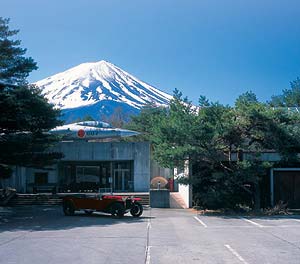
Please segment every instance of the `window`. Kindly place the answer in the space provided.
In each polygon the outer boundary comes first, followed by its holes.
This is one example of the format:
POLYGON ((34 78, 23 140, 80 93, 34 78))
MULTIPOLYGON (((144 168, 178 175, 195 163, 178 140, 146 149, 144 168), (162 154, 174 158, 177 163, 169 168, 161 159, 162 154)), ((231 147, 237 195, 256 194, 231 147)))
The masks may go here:
POLYGON ((34 175, 35 180, 35 184, 38 185, 43 185, 48 184, 48 173, 46 172, 36 172, 34 175))
POLYGON ((97 166, 77 166, 76 169, 76 182, 92 182, 99 183, 100 178, 99 175, 99 167, 97 166))
POLYGON ((114 162, 114 169, 129 169, 130 171, 131 167, 131 163, 133 162, 127 161, 123 161, 121 162, 114 162))

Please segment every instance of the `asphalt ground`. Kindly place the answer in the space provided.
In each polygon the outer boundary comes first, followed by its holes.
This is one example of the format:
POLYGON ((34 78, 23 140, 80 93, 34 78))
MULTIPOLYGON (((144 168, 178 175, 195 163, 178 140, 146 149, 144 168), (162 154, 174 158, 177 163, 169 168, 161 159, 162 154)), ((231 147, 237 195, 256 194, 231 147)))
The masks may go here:
POLYGON ((36 207, 0 208, 0 263, 8 264, 13 263, 29 264, 36 263, 101 263, 147 263, 243 263, 300 263, 300 216, 247 217, 239 216, 202 216, 191 210, 175 209, 146 209, 142 217, 138 218, 127 216, 121 219, 102 214, 95 214, 88 216, 84 214, 68 217, 64 216, 60 207, 36 207))

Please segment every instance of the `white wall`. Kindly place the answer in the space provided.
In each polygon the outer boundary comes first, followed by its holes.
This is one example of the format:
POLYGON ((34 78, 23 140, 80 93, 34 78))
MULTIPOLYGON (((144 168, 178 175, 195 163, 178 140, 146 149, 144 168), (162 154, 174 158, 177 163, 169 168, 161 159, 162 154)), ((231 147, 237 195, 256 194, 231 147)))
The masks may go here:
POLYGON ((181 197, 184 201, 185 204, 187 208, 191 208, 192 206, 192 195, 191 186, 189 185, 185 185, 179 184, 178 187, 178 192, 179 192, 181 197))
MULTIPOLYGON (((179 184, 178 187, 178 192, 183 200, 184 200, 185 204, 188 208, 191 208, 192 206, 192 187, 191 185, 187 185, 179 184)), ((175 180, 178 176, 183 176, 189 178, 191 174, 191 169, 188 161, 186 161, 185 164, 184 168, 183 173, 178 174, 177 172, 178 172, 177 168, 174 169, 174 176, 175 180)))

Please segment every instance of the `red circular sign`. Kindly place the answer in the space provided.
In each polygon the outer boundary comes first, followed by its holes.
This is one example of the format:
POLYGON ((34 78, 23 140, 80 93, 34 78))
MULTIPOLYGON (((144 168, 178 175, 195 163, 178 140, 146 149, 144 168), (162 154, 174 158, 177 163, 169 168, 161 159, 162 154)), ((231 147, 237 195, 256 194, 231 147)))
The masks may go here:
POLYGON ((83 129, 79 129, 81 130, 78 130, 77 134, 79 138, 84 138, 86 133, 85 132, 83 129))

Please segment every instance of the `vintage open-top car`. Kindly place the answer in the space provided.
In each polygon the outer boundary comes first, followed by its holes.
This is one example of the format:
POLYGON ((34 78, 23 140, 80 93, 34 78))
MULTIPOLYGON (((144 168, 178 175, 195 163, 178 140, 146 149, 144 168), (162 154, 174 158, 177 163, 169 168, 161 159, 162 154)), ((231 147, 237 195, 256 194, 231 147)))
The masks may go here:
POLYGON ((76 194, 65 196, 63 199, 63 211, 65 215, 74 215, 75 211, 83 210, 87 214, 91 214, 96 211, 110 214, 114 216, 123 217, 126 213, 130 212, 133 217, 138 217, 142 215, 143 211, 143 206, 140 204, 141 198, 134 198, 130 196, 124 196, 108 194, 104 194, 99 192, 95 195, 87 194, 76 194))

